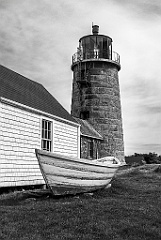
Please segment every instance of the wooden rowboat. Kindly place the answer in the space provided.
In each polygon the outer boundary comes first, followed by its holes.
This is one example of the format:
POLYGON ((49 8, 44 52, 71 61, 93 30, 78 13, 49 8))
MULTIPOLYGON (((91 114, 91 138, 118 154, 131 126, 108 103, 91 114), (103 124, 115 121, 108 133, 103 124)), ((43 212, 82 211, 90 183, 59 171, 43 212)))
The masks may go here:
POLYGON ((107 187, 118 168, 121 164, 117 158, 111 157, 107 157, 95 160, 90 160, 84 159, 74 158, 67 156, 60 155, 41 150, 36 149, 36 155, 39 162, 40 168, 45 181, 47 185, 51 190, 54 195, 77 194, 77 193, 90 192, 107 187))

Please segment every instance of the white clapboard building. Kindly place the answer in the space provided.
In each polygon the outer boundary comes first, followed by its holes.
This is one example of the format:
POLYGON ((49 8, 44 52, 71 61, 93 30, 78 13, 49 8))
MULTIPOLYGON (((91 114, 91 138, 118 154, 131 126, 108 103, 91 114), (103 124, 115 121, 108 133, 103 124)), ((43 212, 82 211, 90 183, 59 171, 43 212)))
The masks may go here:
POLYGON ((7 187, 13 187, 33 185, 41 185, 45 184, 43 179, 35 153, 35 149, 42 149, 75 157, 80 156, 80 129, 79 125, 65 109, 61 105, 42 85, 23 76, 3 66, 0 66, 0 188, 7 187))

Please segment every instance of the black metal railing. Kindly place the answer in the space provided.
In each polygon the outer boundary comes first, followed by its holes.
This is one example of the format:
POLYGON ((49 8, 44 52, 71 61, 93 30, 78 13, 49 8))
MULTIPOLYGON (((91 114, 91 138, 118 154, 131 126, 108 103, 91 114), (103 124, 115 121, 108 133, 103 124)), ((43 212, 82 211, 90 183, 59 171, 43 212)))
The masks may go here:
POLYGON ((108 59, 117 63, 120 64, 120 56, 117 52, 111 51, 113 52, 105 51, 101 51, 101 52, 98 50, 90 50, 83 53, 83 51, 77 51, 74 55, 73 53, 72 60, 72 64, 74 64, 81 61, 91 59, 108 59))

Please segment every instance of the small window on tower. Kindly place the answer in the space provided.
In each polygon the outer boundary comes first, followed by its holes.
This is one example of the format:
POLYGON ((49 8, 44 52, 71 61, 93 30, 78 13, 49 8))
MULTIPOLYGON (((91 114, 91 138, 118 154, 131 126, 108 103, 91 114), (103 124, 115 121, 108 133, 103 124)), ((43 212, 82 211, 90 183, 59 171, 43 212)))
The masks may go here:
POLYGON ((83 68, 81 71, 81 79, 84 79, 85 77, 85 70, 83 68))
POLYGON ((80 118, 84 120, 87 120, 89 117, 89 111, 83 111, 81 112, 80 113, 80 118))

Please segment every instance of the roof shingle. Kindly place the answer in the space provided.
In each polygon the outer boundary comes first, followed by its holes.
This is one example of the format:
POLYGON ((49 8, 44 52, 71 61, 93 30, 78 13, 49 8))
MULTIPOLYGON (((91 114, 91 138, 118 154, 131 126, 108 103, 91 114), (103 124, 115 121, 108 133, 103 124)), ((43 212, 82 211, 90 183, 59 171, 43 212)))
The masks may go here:
POLYGON ((0 97, 3 97, 11 100, 28 106, 33 108, 59 117, 73 122, 76 123, 76 122, 73 118, 62 106, 42 85, 23 76, 1 65, 0 66, 0 97))
POLYGON ((103 140, 103 138, 101 134, 95 130, 93 126, 86 120, 85 120, 78 118, 74 117, 74 119, 82 126, 80 127, 81 135, 82 135, 94 138, 103 140))

